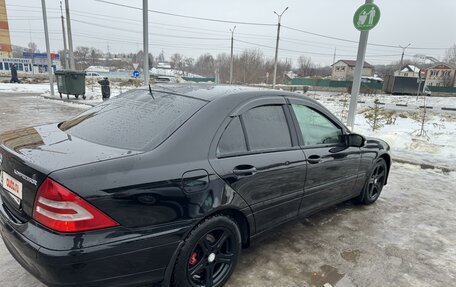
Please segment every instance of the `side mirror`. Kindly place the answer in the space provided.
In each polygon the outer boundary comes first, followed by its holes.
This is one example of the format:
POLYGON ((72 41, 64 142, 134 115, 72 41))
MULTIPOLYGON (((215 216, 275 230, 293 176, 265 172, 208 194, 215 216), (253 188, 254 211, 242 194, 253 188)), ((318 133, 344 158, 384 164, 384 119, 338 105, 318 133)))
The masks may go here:
POLYGON ((346 136, 346 140, 347 146, 352 147, 363 147, 366 143, 366 138, 363 136, 358 134, 352 133, 353 134, 349 134, 346 136))

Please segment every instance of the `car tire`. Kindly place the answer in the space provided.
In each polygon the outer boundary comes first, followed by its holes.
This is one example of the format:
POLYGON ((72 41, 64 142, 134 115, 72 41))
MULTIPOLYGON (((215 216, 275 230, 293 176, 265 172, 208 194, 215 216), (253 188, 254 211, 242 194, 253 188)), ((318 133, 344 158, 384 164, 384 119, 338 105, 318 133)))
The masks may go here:
POLYGON ((195 227, 186 238, 177 258, 173 273, 172 286, 181 287, 211 286, 216 287, 223 286, 232 274, 234 270, 241 252, 241 236, 238 225, 232 218, 222 215, 218 215, 206 219, 195 227))
POLYGON ((358 202, 362 204, 368 205, 373 203, 377 200, 380 195, 386 181, 387 176, 388 172, 387 164, 383 158, 379 158, 373 165, 362 191, 360 195, 356 200, 358 202))

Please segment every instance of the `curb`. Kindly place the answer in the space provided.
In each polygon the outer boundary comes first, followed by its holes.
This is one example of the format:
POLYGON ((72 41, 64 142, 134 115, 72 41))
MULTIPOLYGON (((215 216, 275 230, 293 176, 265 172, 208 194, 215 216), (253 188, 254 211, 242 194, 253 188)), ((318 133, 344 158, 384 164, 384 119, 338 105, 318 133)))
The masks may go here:
POLYGON ((92 107, 96 106, 94 105, 96 104, 86 103, 81 102, 65 99, 56 98, 47 96, 39 95, 45 99, 53 100, 58 101, 70 103, 84 105, 92 107))
POLYGON ((426 163, 421 163, 403 159, 393 158, 392 161, 394 162, 419 166, 422 168, 420 169, 435 169, 440 170, 444 173, 447 173, 456 171, 455 169, 452 169, 448 167, 444 167, 430 164, 426 163))

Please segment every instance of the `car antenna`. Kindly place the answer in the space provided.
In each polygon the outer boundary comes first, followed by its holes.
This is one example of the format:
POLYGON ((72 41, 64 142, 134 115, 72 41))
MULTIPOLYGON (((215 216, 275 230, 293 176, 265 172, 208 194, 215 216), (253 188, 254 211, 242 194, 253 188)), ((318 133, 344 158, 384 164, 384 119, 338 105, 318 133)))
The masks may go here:
POLYGON ((151 90, 151 86, 149 83, 149 90, 150 94, 154 100, 155 100, 155 99, 153 95, 152 88, 151 90))

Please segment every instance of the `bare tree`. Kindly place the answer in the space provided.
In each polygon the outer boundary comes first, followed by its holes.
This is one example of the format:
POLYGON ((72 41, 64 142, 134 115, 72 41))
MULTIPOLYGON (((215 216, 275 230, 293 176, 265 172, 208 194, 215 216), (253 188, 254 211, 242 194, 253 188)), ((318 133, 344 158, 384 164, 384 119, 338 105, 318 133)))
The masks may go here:
POLYGON ((207 53, 200 56, 199 56, 194 65, 194 71, 198 74, 207 77, 214 77, 215 67, 215 61, 213 57, 210 53, 207 53))
MULTIPOLYGON (((291 70, 291 62, 285 61, 279 61, 277 67, 277 78, 276 82, 279 84, 283 84, 287 83, 290 79, 286 76, 287 72, 291 70)), ((271 79, 272 77, 274 68, 274 63, 273 59, 267 59, 265 65, 266 70, 265 71, 266 74, 270 76, 268 78, 265 82, 269 84, 273 81, 271 79)))
POLYGON ((330 66, 317 66, 315 69, 315 76, 322 77, 327 77, 331 75, 332 71, 332 67, 330 66))
POLYGON ((298 59, 298 68, 296 71, 297 74, 302 77, 313 76, 315 73, 316 67, 313 63, 310 57, 300 56, 298 59))
POLYGON ((216 64, 219 69, 220 82, 223 83, 227 83, 229 82, 230 72, 230 57, 231 56, 226 53, 221 53, 217 55, 216 60, 216 64))
POLYGON ((171 64, 174 69, 181 71, 182 74, 184 74, 185 67, 185 63, 184 56, 178 53, 174 53, 170 58, 171 64))
MULTIPOLYGON (((233 72, 233 79, 235 83, 244 84, 271 83, 272 75, 274 68, 274 63, 272 59, 267 59, 259 49, 246 49, 240 54, 234 55, 233 72)), ((185 59, 185 69, 194 73, 197 74, 208 77, 214 77, 215 71, 218 70, 221 82, 227 83, 229 81, 230 59, 230 55, 223 53, 218 54, 216 58, 207 53, 200 56, 194 63, 192 58, 185 59)), ((291 70, 291 63, 288 61, 279 61, 277 68, 277 83, 286 83, 289 79, 287 76, 287 72, 291 70)))
POLYGON ((447 50, 445 54, 444 61, 451 64, 456 65, 456 44, 455 44, 447 50))
POLYGON ((75 59, 80 62, 86 63, 90 54, 91 48, 83 46, 79 46, 76 48, 75 55, 75 59))
POLYGON ((158 62, 165 62, 165 58, 164 51, 162 50, 156 60, 158 62))
POLYGON ((29 52, 34 53, 38 53, 39 51, 37 47, 37 44, 34 42, 29 42, 28 44, 28 48, 29 52))
MULTIPOLYGON (((132 54, 130 55, 132 64, 133 63, 137 63, 139 68, 143 69, 144 63, 144 52, 141 50, 136 53, 137 54, 132 54)), ((150 52, 148 56, 149 64, 149 68, 152 68, 154 63, 154 58, 152 54, 150 52)))
POLYGON ((244 50, 237 60, 236 71, 238 71, 237 75, 235 78, 238 82, 247 83, 257 83, 261 81, 261 79, 266 73, 263 74, 264 70, 264 57, 262 53, 259 49, 247 49, 249 50, 244 50))
POLYGON ((101 57, 102 57, 102 52, 98 49, 92 47, 90 52, 91 64, 91 65, 95 65, 96 64, 98 59, 101 57))
POLYGON ((190 57, 186 57, 184 60, 185 68, 185 74, 186 72, 187 76, 189 71, 193 71, 194 65, 195 60, 194 59, 190 57))

